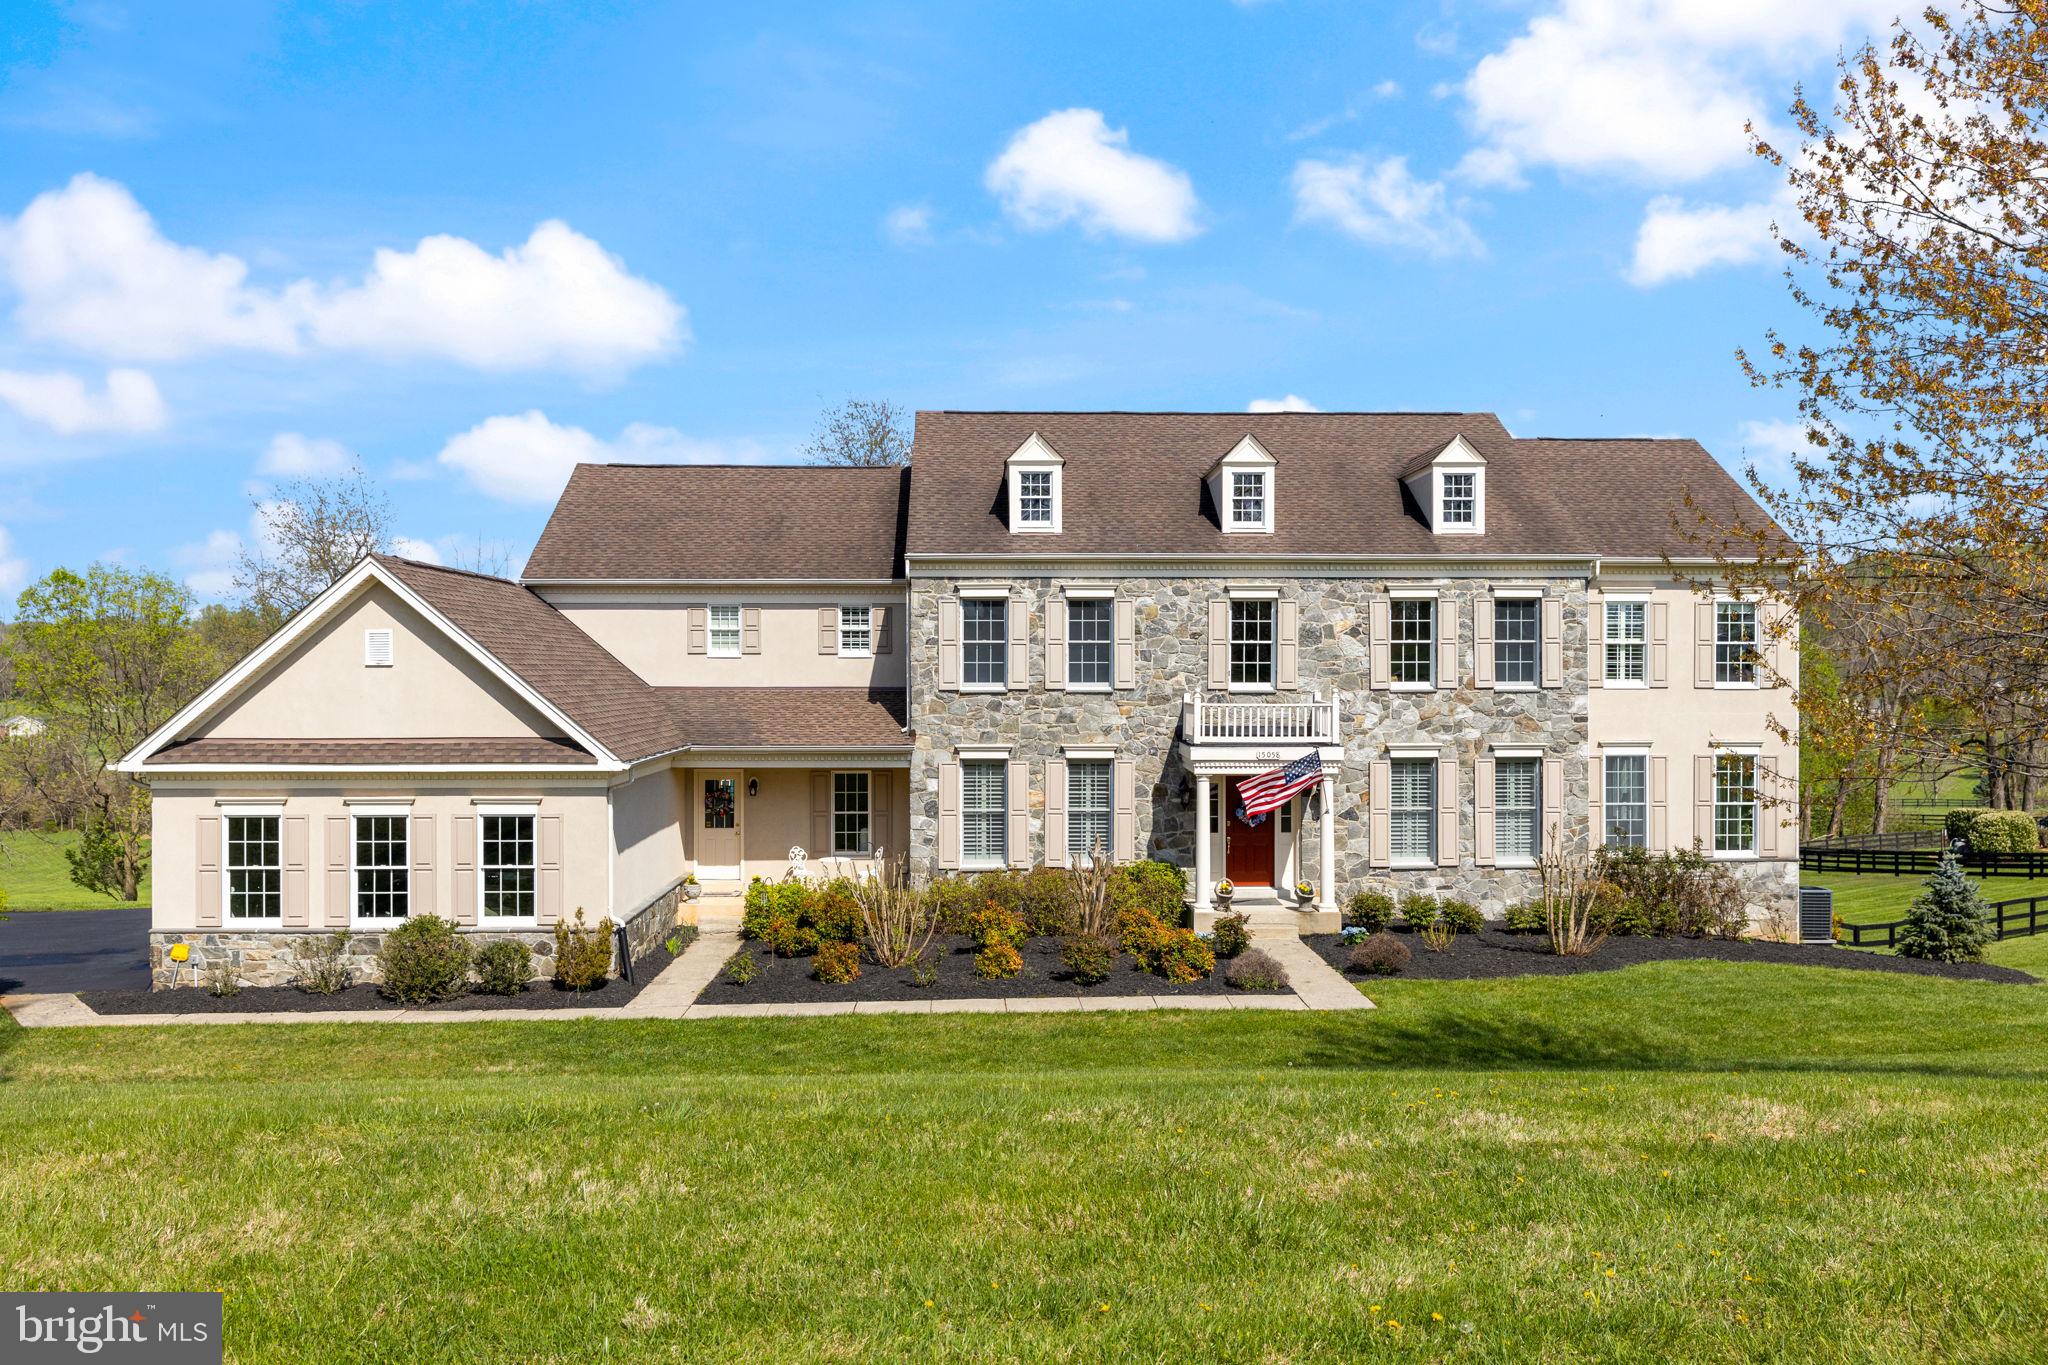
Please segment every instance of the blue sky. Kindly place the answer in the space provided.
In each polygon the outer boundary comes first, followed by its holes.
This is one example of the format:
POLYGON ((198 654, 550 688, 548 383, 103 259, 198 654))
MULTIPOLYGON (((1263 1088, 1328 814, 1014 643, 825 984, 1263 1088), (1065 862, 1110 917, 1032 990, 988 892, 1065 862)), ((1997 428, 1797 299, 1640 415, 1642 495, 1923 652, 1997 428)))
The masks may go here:
POLYGON ((409 549, 458 560, 484 541, 520 563, 573 459, 791 459, 823 404, 857 394, 923 407, 1227 409, 1290 399, 1329 409, 1491 409, 1522 435, 1692 434, 1729 464, 1783 457, 1790 400, 1746 385, 1732 352, 1792 318, 1765 226, 1782 207, 1774 178, 1746 152, 1744 117, 1779 127, 1795 81, 1825 77, 1836 51, 1889 22, 1881 0, 1491 0, 947 4, 16 4, 0 52, 0 589, 97 556, 164 568, 217 596, 259 499, 283 477, 357 459, 388 488, 409 549))

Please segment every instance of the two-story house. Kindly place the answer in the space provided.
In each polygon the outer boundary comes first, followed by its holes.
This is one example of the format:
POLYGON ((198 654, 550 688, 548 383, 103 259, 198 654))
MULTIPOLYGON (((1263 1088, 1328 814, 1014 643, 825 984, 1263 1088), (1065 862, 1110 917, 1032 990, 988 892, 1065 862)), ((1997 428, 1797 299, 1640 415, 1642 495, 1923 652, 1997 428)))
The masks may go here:
POLYGON ((1797 757, 1772 723, 1790 724, 1795 640, 1772 606, 1713 590, 1713 565, 1683 528, 1696 516, 1768 527, 1763 513, 1695 442, 1517 440, 1490 414, 926 413, 919 414, 911 470, 594 465, 577 468, 518 583, 383 557, 369 558, 122 762, 155 792, 157 980, 173 980, 162 946, 186 939, 194 962, 232 957, 251 981, 282 977, 299 935, 440 912, 474 932, 536 936, 578 907, 622 921, 637 946, 666 934, 686 874, 716 891, 805 862, 868 871, 883 853, 919 873, 1154 856, 1189 868, 1198 926, 1227 876, 1238 898, 1325 929, 1358 887, 1454 889, 1493 911, 1533 893, 1536 861, 1550 845, 1699 846, 1736 868, 1761 910, 1789 902, 1797 879, 1786 808, 1797 757), (1321 779, 1262 819, 1244 814, 1238 784, 1313 754, 1321 779))

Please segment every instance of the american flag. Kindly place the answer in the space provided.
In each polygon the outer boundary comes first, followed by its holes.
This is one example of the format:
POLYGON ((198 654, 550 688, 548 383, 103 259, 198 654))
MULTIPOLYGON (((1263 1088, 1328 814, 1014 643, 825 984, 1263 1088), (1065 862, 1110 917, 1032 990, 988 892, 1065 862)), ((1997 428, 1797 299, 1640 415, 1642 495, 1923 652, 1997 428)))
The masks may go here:
POLYGON ((1323 778, 1319 754, 1312 752, 1283 767, 1264 773, 1239 784, 1237 790, 1240 800, 1239 817, 1249 824, 1256 824, 1295 795, 1317 784, 1323 778))

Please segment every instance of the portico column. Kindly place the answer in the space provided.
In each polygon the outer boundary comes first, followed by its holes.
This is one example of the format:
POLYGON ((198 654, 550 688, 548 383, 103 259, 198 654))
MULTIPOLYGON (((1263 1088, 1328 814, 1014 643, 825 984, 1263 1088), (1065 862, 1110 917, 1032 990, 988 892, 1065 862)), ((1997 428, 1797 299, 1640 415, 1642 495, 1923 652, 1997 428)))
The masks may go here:
POLYGON ((1196 774, 1196 862, 1195 867, 1196 889, 1194 908, 1197 912, 1206 912, 1212 909, 1211 892, 1212 888, 1211 845, 1209 826, 1211 803, 1211 778, 1205 774, 1196 774))
POLYGON ((1333 776, 1326 772, 1320 786, 1321 802, 1321 838, 1320 855, 1321 871, 1317 907, 1318 911, 1333 912, 1337 909, 1335 879, 1334 819, 1335 784, 1333 776))

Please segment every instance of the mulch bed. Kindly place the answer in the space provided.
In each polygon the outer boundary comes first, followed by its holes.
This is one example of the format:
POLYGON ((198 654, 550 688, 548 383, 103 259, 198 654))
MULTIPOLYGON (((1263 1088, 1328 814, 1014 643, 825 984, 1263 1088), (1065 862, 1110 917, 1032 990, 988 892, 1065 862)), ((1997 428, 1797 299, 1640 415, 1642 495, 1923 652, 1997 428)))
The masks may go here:
MULTIPOLYGON (((1696 960, 1814 966, 1856 971, 1877 971, 2016 984, 2037 984, 2037 978, 2016 969, 1980 963, 1940 963, 1824 945, 1805 945, 1753 940, 1629 937, 1611 937, 1587 957, 1558 957, 1551 952, 1545 934, 1511 933, 1491 926, 1475 935, 1460 935, 1445 952, 1428 951, 1417 936, 1399 928, 1393 932, 1412 950, 1412 961, 1394 979, 1473 980, 1532 975, 1563 975, 1614 970, 1654 962, 1696 960)), ((1310 935, 1302 939, 1351 980, 1383 979, 1347 970, 1351 947, 1337 935, 1310 935)))
POLYGON ((167 1014, 192 1015, 235 1013, 313 1013, 378 1011, 404 1008, 435 1012, 458 1012, 499 1009, 535 1011, 618 1006, 626 1004, 673 959, 663 946, 634 960, 634 982, 614 977, 597 990, 576 992, 556 987, 550 980, 534 981, 519 995, 505 996, 473 993, 431 1006, 401 1006, 382 995, 376 985, 357 985, 331 995, 317 995, 294 986, 245 987, 234 995, 216 997, 202 987, 80 992, 78 997, 99 1015, 167 1014))
POLYGON ((968 936, 940 936, 933 939, 930 952, 936 955, 937 980, 924 988, 912 983, 909 969, 885 968, 863 959, 860 978, 846 984, 827 984, 814 979, 812 957, 779 958, 756 941, 744 943, 740 949, 754 959, 758 975, 744 987, 732 984, 723 969, 698 999, 704 1004, 807 1003, 977 998, 994 999, 1065 996, 1086 997, 1215 995, 1237 990, 1223 981, 1228 961, 1220 958, 1210 978, 1179 985, 1137 968, 1134 958, 1121 954, 1107 979, 1092 986, 1073 981, 1060 961, 1060 941, 1050 938, 1028 939, 1019 950, 1024 966, 1016 977, 988 980, 975 976, 972 963, 979 942, 968 936))

